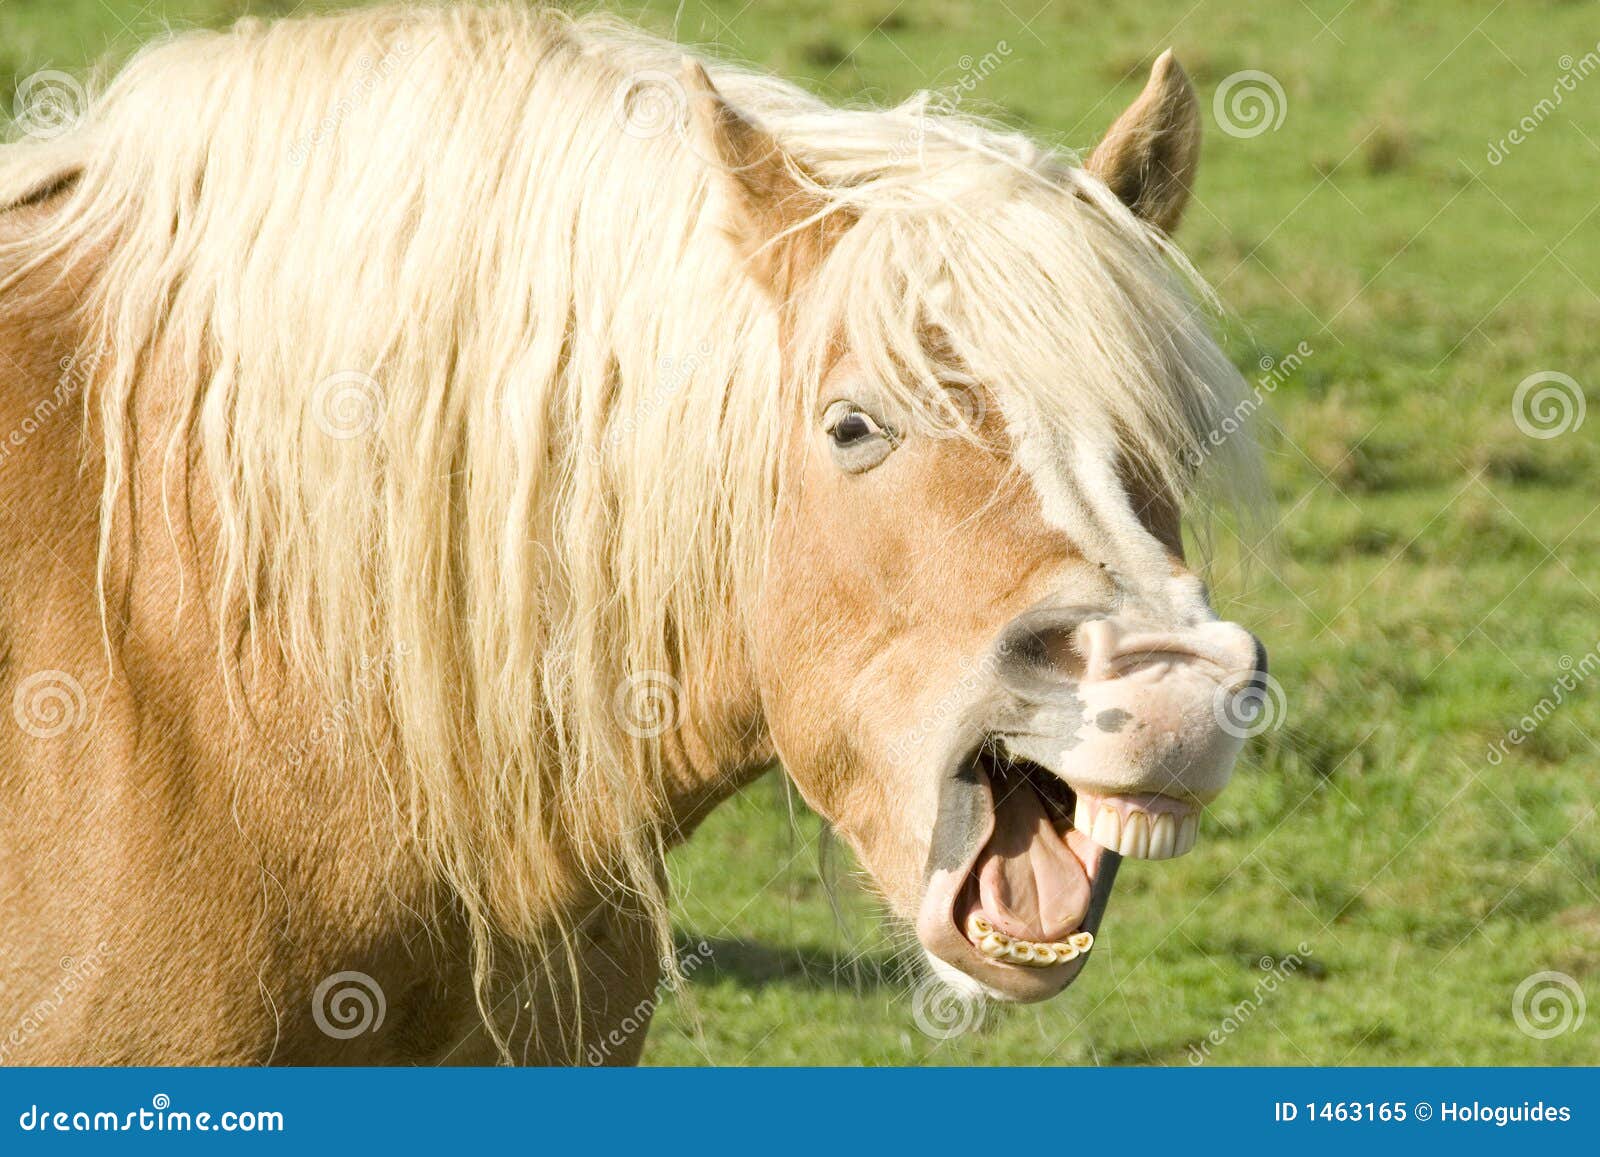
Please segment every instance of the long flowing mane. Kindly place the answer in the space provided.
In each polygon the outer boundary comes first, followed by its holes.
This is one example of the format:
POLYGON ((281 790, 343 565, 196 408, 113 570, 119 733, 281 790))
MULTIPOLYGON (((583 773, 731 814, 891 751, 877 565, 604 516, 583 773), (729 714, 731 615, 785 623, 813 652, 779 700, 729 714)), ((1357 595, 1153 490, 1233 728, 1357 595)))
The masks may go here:
MULTIPOLYGON (((87 401, 104 444, 103 554, 130 502, 164 502, 176 527, 196 472, 214 497, 220 537, 213 591, 226 668, 241 627, 273 641, 335 703, 380 655, 407 654, 387 672, 385 697, 397 759, 384 767, 399 814, 470 916, 482 950, 495 935, 535 939, 554 899, 593 881, 629 890, 666 931, 660 869, 673 742, 633 727, 618 696, 644 678, 678 681, 683 716, 700 717, 703 672, 740 653, 780 478, 780 439, 841 337, 915 413, 936 421, 947 402, 926 333, 1017 411, 1060 438, 1105 437, 1154 478, 1187 495, 1202 459, 1235 476, 1242 437, 1211 445, 1239 390, 1173 251, 1068 157, 919 99, 894 110, 839 110, 780 80, 708 62, 719 89, 791 151, 829 208, 857 219, 807 288, 788 362, 780 352, 780 313, 725 239, 713 170, 677 133, 638 131, 636 102, 671 97, 683 50, 605 19, 514 8, 391 9, 174 36, 128 63, 70 134, 0 152, 0 204, 62 190, 51 224, 3 254, 14 270, 100 253, 81 312, 84 347, 96 353, 87 401), (159 429, 129 420, 141 390, 170 390, 159 429), (139 461, 164 462, 160 495, 132 493, 139 461)), ((732 751, 746 736, 712 737, 732 751)))

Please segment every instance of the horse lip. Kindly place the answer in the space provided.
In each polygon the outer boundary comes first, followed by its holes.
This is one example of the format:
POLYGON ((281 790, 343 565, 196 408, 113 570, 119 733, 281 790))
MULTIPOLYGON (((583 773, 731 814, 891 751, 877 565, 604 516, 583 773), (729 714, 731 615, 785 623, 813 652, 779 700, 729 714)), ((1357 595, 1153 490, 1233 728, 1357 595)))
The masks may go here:
MULTIPOLYGON (((976 980, 991 997, 1020 1002, 1035 1002, 1053 997, 1073 982, 1092 953, 1092 948, 1071 961, 1045 968, 1030 968, 984 957, 956 922, 955 908, 981 853, 994 832, 995 814, 990 779, 978 763, 983 744, 979 744, 952 766, 946 777, 930 852, 927 885, 915 924, 918 938, 927 954, 976 980), (940 855, 941 827, 956 821, 963 808, 948 803, 956 783, 971 792, 968 803, 981 799, 982 808, 974 823, 969 809, 965 851, 953 860, 940 855)), ((1101 848, 1091 883, 1089 906, 1079 930, 1097 934, 1121 858, 1117 853, 1101 848)))

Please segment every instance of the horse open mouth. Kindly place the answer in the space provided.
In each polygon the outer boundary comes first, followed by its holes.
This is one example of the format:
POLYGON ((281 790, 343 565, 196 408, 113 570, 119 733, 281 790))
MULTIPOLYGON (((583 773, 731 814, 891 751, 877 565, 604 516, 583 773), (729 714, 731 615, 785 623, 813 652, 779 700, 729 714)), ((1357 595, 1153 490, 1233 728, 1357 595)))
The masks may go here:
POLYGON ((928 890, 917 926, 922 943, 935 957, 972 977, 997 996, 1026 1001, 1051 996, 1076 978, 1091 950, 1122 858, 1167 859, 1191 849, 1198 831, 1198 807, 1160 795, 1101 796, 1078 790, 1046 768, 1007 753, 997 741, 983 743, 955 772, 953 796, 962 803, 942 807, 935 835, 928 890), (951 844, 959 844, 963 853, 950 855, 951 844))

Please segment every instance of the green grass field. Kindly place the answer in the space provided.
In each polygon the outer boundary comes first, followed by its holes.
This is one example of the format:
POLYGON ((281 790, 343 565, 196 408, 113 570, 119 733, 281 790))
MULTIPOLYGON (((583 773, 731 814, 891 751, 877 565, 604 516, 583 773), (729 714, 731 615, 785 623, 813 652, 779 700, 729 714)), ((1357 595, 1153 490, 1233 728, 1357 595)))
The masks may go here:
MULTIPOLYGON (((645 1059, 656 1064, 1191 1063, 1204 1042, 1212 1064, 1580 1063, 1600 1061, 1600 1012, 1552 1036, 1524 1032, 1512 1009, 1525 978, 1552 971, 1600 999, 1600 826, 1596 810, 1600 690, 1581 681, 1600 659, 1600 417, 1552 437, 1530 437, 1515 420, 1518 384, 1539 371, 1569 374, 1595 404, 1600 346, 1600 76, 1600 29, 1588 4, 1535 0, 1494 6, 1437 0, 1315 0, 1267 5, 1161 0, 1116 5, 1060 0, 719 0, 620 6, 655 30, 800 78, 835 100, 884 102, 952 85, 1004 41, 1002 62, 962 103, 1072 147, 1088 147, 1137 92, 1154 54, 1172 45, 1203 92, 1208 134, 1197 198, 1180 238, 1234 313, 1228 348, 1251 379, 1298 349, 1301 363, 1272 391, 1266 435, 1277 525, 1268 543, 1220 542, 1210 576, 1221 609, 1265 638, 1286 700, 1281 726, 1254 741, 1234 786, 1207 814, 1196 853, 1173 864, 1126 864, 1093 964, 1065 996, 1045 1006, 991 1010, 969 1031, 941 1040, 918 1029, 903 957, 844 853, 779 780, 764 781, 724 808, 674 860, 681 938, 714 951, 659 1012, 645 1059), (1282 122, 1251 136, 1219 131, 1212 93, 1241 70, 1265 71, 1282 90, 1282 122), (1264 992, 1262 963, 1303 956, 1264 992), (1516 745, 1506 732, 1536 711, 1538 724, 1516 745)), ((292 4, 185 0, 0 0, 0 87, 47 67, 78 71, 117 57, 160 28, 290 11, 292 4)))

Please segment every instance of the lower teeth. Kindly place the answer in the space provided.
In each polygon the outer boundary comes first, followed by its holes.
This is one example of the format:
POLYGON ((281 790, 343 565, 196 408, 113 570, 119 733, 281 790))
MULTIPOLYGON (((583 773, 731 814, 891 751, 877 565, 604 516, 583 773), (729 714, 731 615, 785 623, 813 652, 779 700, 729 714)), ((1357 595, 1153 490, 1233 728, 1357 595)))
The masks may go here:
POLYGON ((1030 967, 1047 967, 1070 961, 1087 952, 1094 945, 1093 933, 1081 931, 1072 934, 1063 941, 1041 942, 1010 937, 996 930, 988 920, 975 913, 967 919, 967 933, 983 955, 993 959, 1030 967))

